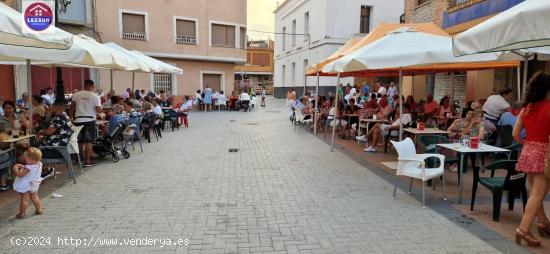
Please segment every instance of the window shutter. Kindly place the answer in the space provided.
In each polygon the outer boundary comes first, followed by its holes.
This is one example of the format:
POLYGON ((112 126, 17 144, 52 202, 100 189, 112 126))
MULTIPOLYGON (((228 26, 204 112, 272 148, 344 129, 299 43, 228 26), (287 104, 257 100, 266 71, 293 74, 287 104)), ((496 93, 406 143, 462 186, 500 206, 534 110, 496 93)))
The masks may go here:
POLYGON ((143 15, 133 14, 123 13, 122 16, 123 28, 123 32, 128 33, 141 33, 145 34, 145 16, 143 15))
POLYGON ((183 20, 177 20, 176 22, 177 36, 179 37, 196 38, 196 30, 195 21, 183 20))

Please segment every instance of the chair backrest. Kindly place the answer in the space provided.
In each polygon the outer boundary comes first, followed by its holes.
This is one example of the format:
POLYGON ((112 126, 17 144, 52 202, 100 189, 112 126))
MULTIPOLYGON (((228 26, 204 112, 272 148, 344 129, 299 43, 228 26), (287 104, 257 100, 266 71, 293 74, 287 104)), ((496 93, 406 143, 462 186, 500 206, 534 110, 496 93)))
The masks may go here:
POLYGON ((512 145, 514 141, 512 133, 513 131, 513 127, 509 125, 505 125, 507 126, 496 126, 497 136, 496 146, 500 147, 504 147, 512 145))
POLYGON ((392 141, 391 142, 395 148, 400 158, 414 157, 417 153, 416 154, 416 149, 414 143, 410 138, 406 138, 406 139, 400 142, 392 141))
POLYGON ((437 153, 437 144, 448 143, 450 142, 448 138, 444 136, 438 135, 420 135, 418 138, 418 143, 421 148, 423 148, 425 154, 426 153, 437 153))
POLYGON ((69 140, 69 145, 68 143, 69 148, 69 152, 72 154, 77 153, 75 154, 79 154, 78 140, 77 139, 80 132, 84 126, 74 126, 74 125, 72 126, 73 132, 69 140))
MULTIPOLYGON (((503 186, 502 185, 503 190, 511 190, 519 187, 523 187, 525 185, 526 177, 525 173, 523 172, 516 171, 516 167, 517 161, 515 160, 502 160, 483 167, 486 170, 492 171, 503 170, 507 171, 507 172, 503 186)), ((473 177, 479 178, 479 175, 473 177)))
POLYGON ((295 112, 295 117, 296 121, 301 122, 303 119, 304 118, 302 114, 301 110, 297 109, 293 112, 295 112))

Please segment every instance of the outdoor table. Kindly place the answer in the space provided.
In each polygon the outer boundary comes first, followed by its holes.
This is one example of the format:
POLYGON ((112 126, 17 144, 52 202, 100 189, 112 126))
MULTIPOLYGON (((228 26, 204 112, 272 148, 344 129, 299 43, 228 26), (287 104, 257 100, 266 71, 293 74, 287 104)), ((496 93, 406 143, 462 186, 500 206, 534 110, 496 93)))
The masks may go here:
POLYGON ((30 139, 36 136, 34 135, 23 135, 16 138, 12 137, 14 136, 9 136, 9 138, 5 140, 1 141, 4 143, 8 143, 12 144, 23 140, 30 139))
POLYGON ((461 204, 462 202, 463 180, 463 168, 468 163, 464 161, 465 154, 491 153, 499 152, 506 153, 510 153, 510 150, 484 144, 480 142, 479 144, 479 148, 475 149, 471 148, 467 146, 463 146, 458 143, 442 144, 437 144, 437 146, 450 150, 456 151, 459 158, 459 165, 458 169, 459 173, 459 198, 458 203, 461 204))

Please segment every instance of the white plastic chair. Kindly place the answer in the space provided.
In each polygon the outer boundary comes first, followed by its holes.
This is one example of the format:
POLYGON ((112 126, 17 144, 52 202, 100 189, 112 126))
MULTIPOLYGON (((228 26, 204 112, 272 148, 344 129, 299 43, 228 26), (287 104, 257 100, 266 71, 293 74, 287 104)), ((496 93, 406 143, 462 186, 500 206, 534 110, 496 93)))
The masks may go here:
POLYGON ((257 103, 257 96, 252 96, 250 101, 250 105, 251 109, 254 109, 256 107, 257 103))
POLYGON ((445 156, 440 154, 416 154, 416 148, 413 142, 410 138, 407 138, 401 142, 391 141, 398 154, 398 166, 396 172, 396 177, 393 195, 394 199, 396 196, 396 191, 399 178, 400 175, 411 177, 409 189, 410 194, 412 187, 412 180, 415 178, 421 180, 423 185, 422 190, 422 199, 423 209, 425 206, 425 195, 426 181, 434 179, 438 177, 442 177, 443 199, 446 200, 445 188, 444 167, 445 156), (435 157, 439 159, 439 167, 435 168, 425 168, 425 158, 435 157))
POLYGON ((224 108, 224 110, 227 106, 227 100, 228 100, 224 95, 223 97, 219 97, 216 101, 216 106, 218 106, 218 111, 220 111, 221 110, 221 106, 225 107, 224 108))
POLYGON ((80 157, 78 142, 78 136, 83 126, 72 126, 73 131, 74 131, 70 138, 70 140, 68 146, 69 154, 76 154, 80 169, 81 172, 83 172, 83 169, 80 157))

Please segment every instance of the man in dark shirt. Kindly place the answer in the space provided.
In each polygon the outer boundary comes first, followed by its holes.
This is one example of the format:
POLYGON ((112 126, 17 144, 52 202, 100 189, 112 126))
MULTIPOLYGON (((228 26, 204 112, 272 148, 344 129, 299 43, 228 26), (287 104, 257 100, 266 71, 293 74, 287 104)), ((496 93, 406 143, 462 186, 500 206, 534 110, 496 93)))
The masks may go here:
MULTIPOLYGON (((53 103, 51 110, 53 117, 50 123, 46 129, 42 130, 37 133, 37 138, 40 146, 66 146, 70 143, 70 138, 73 133, 72 125, 68 116, 65 112, 66 102, 64 99, 58 99, 53 103)), ((46 149, 42 149, 43 158, 59 158, 61 155, 55 150, 46 149)))

